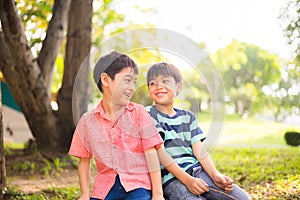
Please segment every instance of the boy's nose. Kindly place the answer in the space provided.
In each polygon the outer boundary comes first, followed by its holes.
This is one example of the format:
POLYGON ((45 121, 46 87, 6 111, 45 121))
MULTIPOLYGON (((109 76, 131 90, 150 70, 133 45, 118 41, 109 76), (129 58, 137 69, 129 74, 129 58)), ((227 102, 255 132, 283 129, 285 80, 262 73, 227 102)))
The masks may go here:
POLYGON ((136 86, 134 83, 132 84, 131 85, 130 83, 129 88, 135 90, 136 86))
POLYGON ((163 86, 163 84, 159 83, 157 83, 157 87, 160 88, 164 87, 163 86))
POLYGON ((166 87, 166 84, 163 82, 158 82, 157 86, 158 88, 162 88, 166 87))

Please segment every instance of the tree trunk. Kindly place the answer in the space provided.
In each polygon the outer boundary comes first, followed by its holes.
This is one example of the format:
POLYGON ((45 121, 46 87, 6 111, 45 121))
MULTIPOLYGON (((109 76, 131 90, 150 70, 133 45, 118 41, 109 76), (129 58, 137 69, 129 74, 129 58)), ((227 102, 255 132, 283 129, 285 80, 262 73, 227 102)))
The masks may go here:
POLYGON ((6 175, 5 160, 4 151, 3 136, 3 132, 2 115, 2 97, 1 86, 1 82, 0 85, 0 171, 1 176, 0 179, 0 200, 4 199, 3 198, 3 194, 5 193, 6 189, 6 175))
POLYGON ((75 124, 82 113, 86 111, 88 106, 90 89, 89 82, 89 56, 91 45, 92 14, 93 13, 92 0, 72 0, 70 8, 68 23, 68 28, 66 52, 64 72, 62 86, 57 96, 58 106, 59 104, 58 118, 58 122, 61 129, 60 142, 60 147, 67 151, 70 145, 75 127, 75 124), (75 79, 78 84, 74 87, 75 79))
POLYGON ((56 153, 67 153, 74 131, 75 125, 72 113, 72 98, 74 102, 73 110, 77 120, 85 110, 86 111, 89 98, 88 99, 89 88, 88 84, 89 70, 88 65, 89 61, 88 56, 91 48, 92 4, 92 0, 55 0, 51 18, 46 32, 46 36, 39 54, 37 58, 34 58, 26 37, 23 24, 19 16, 15 5, 15 1, 11 0, 0 0, 0 18, 1 22, 0 37, 0 69, 2 72, 10 90, 25 116, 33 135, 36 140, 38 148, 42 153, 50 153, 50 156, 56 153), (65 63, 63 81, 62 86, 57 96, 59 107, 59 111, 53 111, 51 107, 51 96, 50 92, 53 67, 57 56, 61 48, 65 33, 67 29, 67 23, 69 17, 65 63), (80 70, 80 84, 74 91, 79 92, 72 95, 74 82, 79 69, 82 63, 88 64, 80 70), (71 5, 70 12, 68 12, 71 5))
MULTIPOLYGON (((0 69, 4 75, 5 79, 8 84, 10 90, 25 116, 32 133, 36 140, 39 149, 43 152, 55 152, 59 151, 58 144, 60 131, 60 127, 57 126, 57 117, 51 107, 51 97, 48 90, 49 86, 45 84, 45 78, 43 73, 44 69, 39 64, 32 54, 27 40, 22 22, 18 14, 13 0, 0 0, 0 18, 3 32, 0 32, 0 69)), ((62 17, 61 22, 59 26, 52 26, 53 29, 57 28, 66 30, 66 22, 63 21, 64 17, 62 17)), ((71 0, 58 0, 54 2, 64 4, 68 9, 68 3, 71 0)), ((49 43, 48 47, 43 47, 42 49, 50 48, 50 49, 54 48, 53 43, 49 43)), ((52 57, 48 60, 53 60, 53 54, 46 54, 52 57)), ((66 14, 67 15, 68 10, 65 10, 66 14)), ((55 43, 60 46, 62 45, 55 43)))

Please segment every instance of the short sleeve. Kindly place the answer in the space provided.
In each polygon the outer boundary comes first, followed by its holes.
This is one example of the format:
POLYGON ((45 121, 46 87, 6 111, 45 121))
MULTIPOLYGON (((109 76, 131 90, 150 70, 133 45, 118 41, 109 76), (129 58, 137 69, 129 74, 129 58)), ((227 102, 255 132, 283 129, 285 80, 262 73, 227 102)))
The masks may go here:
POLYGON ((193 113, 189 112, 189 113, 191 116, 190 128, 191 132, 191 144, 193 144, 198 141, 199 141, 203 142, 206 138, 206 136, 200 128, 199 125, 198 121, 193 113))
POLYGON ((144 107, 141 107, 138 109, 139 113, 139 126, 140 134, 142 139, 143 149, 146 150, 153 147, 157 148, 159 145, 163 143, 163 141, 154 123, 150 116, 144 107))
POLYGON ((74 133, 69 151, 69 155, 70 155, 81 158, 91 158, 92 156, 90 152, 89 152, 87 148, 84 144, 80 137, 80 134, 82 135, 86 135, 84 133, 79 133, 84 131, 86 132, 87 130, 85 121, 84 116, 80 119, 80 120, 77 125, 74 133))

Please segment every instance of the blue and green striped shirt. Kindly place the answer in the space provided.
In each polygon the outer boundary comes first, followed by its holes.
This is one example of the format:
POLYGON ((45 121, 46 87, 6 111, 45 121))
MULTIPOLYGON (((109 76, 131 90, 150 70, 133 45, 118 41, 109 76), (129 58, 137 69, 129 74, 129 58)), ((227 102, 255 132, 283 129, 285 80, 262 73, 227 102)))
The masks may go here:
MULTIPOLYGON (((162 136, 164 140, 164 145, 167 152, 174 160, 178 165, 186 171, 188 171, 196 166, 200 165, 193 153, 192 149, 192 145, 197 141, 203 141, 206 137, 206 136, 199 127, 198 121, 193 113, 189 111, 175 108, 176 114, 171 117, 163 113, 156 109, 154 105, 146 107, 154 122, 156 127, 162 136)), ((164 186, 166 185, 176 178, 170 173, 162 166, 162 181, 164 186)))

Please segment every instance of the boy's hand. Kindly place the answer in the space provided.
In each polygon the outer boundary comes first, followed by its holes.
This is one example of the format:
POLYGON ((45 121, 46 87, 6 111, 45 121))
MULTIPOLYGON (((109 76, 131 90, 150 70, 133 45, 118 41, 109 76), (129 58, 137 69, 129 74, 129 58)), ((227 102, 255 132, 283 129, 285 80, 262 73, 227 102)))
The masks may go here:
POLYGON ((152 194, 152 200, 164 200, 164 198, 162 194, 152 194))
POLYGON ((218 173, 220 174, 217 174, 214 178, 214 183, 219 187, 224 189, 224 191, 228 193, 228 192, 232 191, 233 187, 233 182, 231 178, 222 174, 218 173))
POLYGON ((86 195, 81 195, 79 199, 77 200, 90 200, 90 198, 89 194, 84 194, 86 195))
POLYGON ((199 195, 205 192, 208 192, 209 190, 208 186, 202 179, 193 177, 191 175, 191 179, 189 180, 187 185, 186 186, 190 192, 194 194, 195 195, 199 195))

